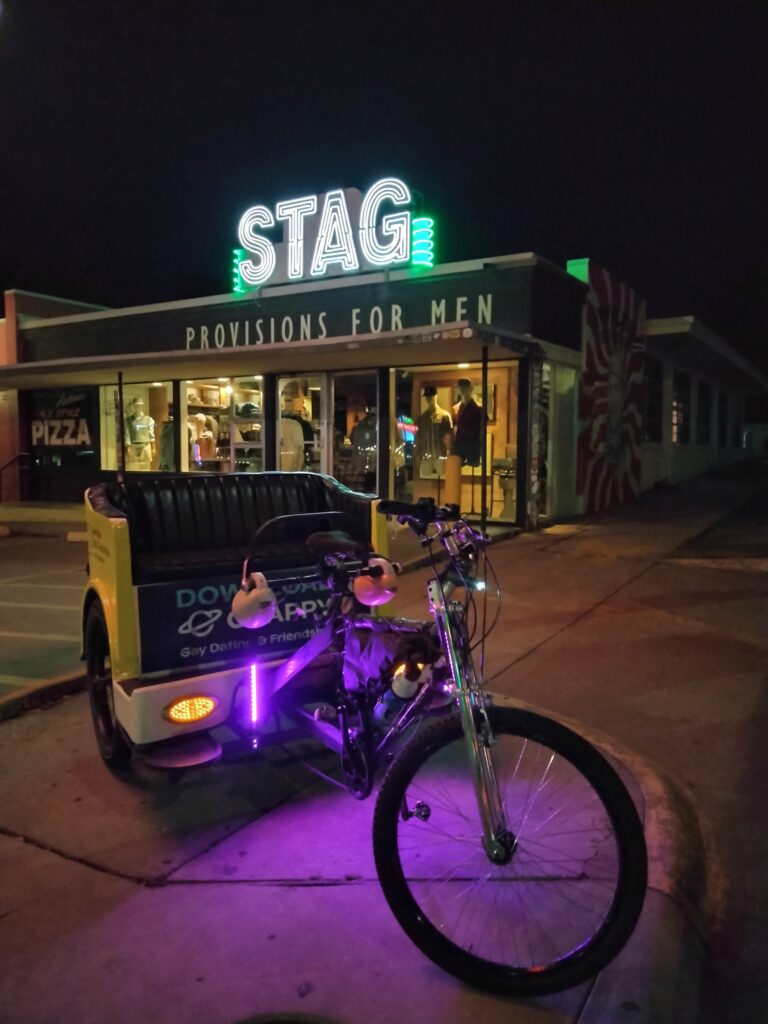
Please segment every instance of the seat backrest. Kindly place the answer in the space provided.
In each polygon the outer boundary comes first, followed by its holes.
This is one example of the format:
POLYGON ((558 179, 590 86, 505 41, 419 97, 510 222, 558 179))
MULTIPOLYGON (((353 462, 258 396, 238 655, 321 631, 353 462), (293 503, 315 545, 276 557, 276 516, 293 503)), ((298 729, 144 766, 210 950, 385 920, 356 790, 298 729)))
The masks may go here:
POLYGON ((110 487, 113 504, 125 512, 129 521, 132 552, 137 553, 247 547, 260 526, 278 516, 306 512, 324 512, 337 510, 351 513, 362 538, 370 535, 370 504, 332 479, 319 474, 277 472, 239 474, 165 474, 154 476, 132 475, 110 487))

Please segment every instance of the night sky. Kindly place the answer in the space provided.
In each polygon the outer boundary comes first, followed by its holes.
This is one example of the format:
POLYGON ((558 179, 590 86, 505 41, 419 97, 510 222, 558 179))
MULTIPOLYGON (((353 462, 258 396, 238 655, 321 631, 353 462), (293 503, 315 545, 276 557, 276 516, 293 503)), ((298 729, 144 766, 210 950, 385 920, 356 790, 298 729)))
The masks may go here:
POLYGON ((768 3, 605 0, 514 2, 295 2, 205 3, 194 0, 2 0, 0 12, 0 285, 117 306, 219 294, 229 289, 229 260, 239 216, 247 206, 347 185, 365 187, 384 174, 396 174, 424 195, 425 207, 439 219, 438 257, 441 262, 532 250, 562 265, 568 258, 588 256, 619 274, 648 298, 650 316, 695 314, 768 369, 768 141, 768 3))

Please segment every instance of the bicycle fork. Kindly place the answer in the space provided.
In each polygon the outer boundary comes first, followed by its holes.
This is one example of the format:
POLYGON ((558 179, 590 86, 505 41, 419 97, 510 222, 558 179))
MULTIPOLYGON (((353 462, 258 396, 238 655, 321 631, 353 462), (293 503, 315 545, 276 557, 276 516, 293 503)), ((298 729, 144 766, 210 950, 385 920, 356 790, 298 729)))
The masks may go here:
POLYGON ((464 667, 460 662, 456 647, 450 610, 443 589, 436 579, 428 583, 428 595, 431 612, 436 622, 443 650, 447 656, 452 680, 456 692, 483 832, 482 843, 487 856, 494 864, 507 864, 512 857, 516 843, 515 837, 508 828, 491 755, 493 736, 486 709, 477 685, 470 654, 464 667), (482 719, 482 729, 478 730, 478 718, 482 719))

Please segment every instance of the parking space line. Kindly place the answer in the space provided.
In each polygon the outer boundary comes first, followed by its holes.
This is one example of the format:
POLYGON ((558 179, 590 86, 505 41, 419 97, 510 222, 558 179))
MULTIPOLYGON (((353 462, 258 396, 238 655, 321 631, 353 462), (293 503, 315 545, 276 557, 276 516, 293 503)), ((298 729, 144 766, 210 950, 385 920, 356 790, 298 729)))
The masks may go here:
POLYGON ((0 686, 10 686, 21 687, 30 685, 38 681, 37 678, 12 675, 0 674, 0 686))
POLYGON ((79 636, 70 634, 66 635, 59 634, 29 633, 12 631, 0 630, 0 637, 19 639, 23 639, 42 640, 56 642, 68 642, 75 643, 79 642, 79 636))
POLYGON ((75 611, 80 611, 80 605, 70 605, 48 604, 37 602, 33 603, 13 602, 8 602, 0 601, 0 607, 15 608, 60 610, 75 611))
MULTIPOLYGON (((72 584, 68 585, 64 584, 50 584, 45 582, 46 589, 61 589, 82 591, 83 587, 84 586, 72 584)), ((37 585, 33 583, 9 583, 0 579, 0 583, 4 588, 9 587, 28 588, 37 585)), ((46 580, 46 576, 42 575, 38 579, 46 580)))
POLYGON ((37 579, 42 577, 46 579, 53 575, 58 575, 79 572, 83 571, 79 568, 75 567, 71 567, 65 569, 53 570, 31 574, 27 574, 13 577, 13 576, 4 581, 4 584, 13 583, 27 579, 37 579))

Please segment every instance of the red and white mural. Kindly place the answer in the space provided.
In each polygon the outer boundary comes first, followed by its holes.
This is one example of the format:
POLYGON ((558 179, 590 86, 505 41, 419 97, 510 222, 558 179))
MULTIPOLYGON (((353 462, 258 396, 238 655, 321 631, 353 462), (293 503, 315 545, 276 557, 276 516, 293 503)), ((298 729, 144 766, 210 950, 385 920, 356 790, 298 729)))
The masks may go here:
POLYGON ((641 478, 641 435, 644 398, 645 303, 635 291, 604 270, 590 262, 588 272, 589 291, 586 313, 585 369, 582 375, 579 397, 579 427, 577 465, 577 493, 585 498, 585 512, 598 511, 631 499, 639 494, 641 478))

